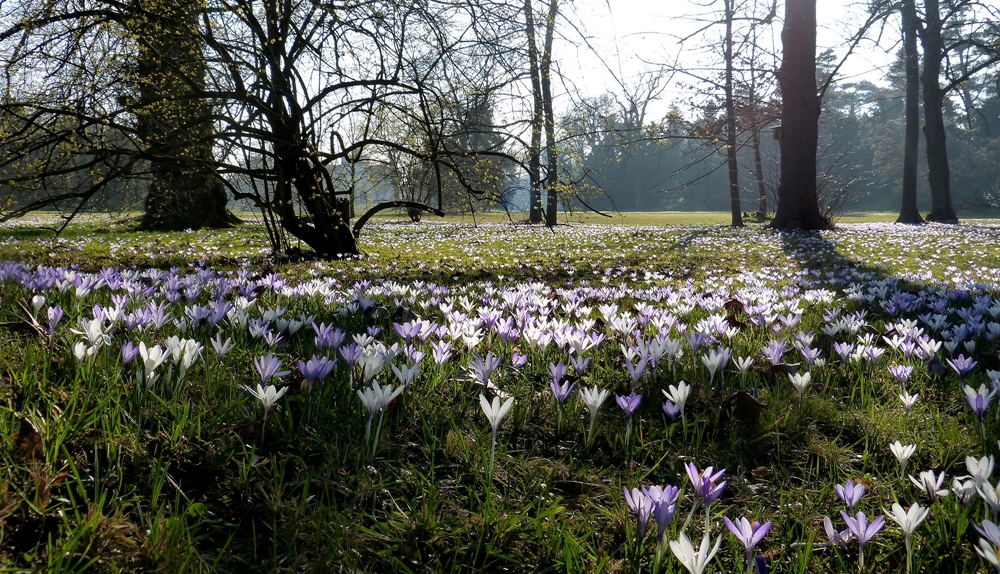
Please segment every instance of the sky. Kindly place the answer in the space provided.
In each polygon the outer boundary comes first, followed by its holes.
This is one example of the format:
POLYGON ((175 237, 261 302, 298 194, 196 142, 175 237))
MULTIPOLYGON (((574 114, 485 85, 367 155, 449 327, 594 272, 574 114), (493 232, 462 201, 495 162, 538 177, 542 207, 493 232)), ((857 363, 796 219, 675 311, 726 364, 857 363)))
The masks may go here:
MULTIPOLYGON (((723 0, 563 0, 564 18, 557 26, 563 36, 554 49, 561 70, 577 90, 594 97, 609 90, 621 92, 615 77, 632 80, 651 63, 677 60, 682 64, 695 66, 708 61, 707 47, 719 47, 723 29, 718 26, 681 44, 678 39, 695 33, 703 24, 698 22, 722 11, 723 0), (586 36, 586 45, 579 41, 586 36)), ((848 40, 863 23, 866 17, 865 2, 857 0, 817 0, 818 51, 832 47, 840 57, 847 52, 848 40)), ((884 70, 893 58, 892 54, 898 46, 898 21, 890 18, 887 29, 881 31, 880 46, 872 40, 863 41, 841 70, 842 81, 868 80, 878 83, 884 76, 884 70)), ((681 86, 676 80, 657 107, 665 111, 673 100, 682 100, 698 96, 696 91, 681 86)), ((780 18, 783 12, 783 2, 779 2, 778 17, 763 42, 780 50, 780 18)))

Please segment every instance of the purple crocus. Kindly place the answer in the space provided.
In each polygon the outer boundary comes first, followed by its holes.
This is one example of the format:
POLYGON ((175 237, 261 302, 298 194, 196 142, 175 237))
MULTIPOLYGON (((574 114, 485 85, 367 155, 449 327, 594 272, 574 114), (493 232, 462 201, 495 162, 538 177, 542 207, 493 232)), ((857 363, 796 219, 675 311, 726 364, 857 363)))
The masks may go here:
POLYGON ((663 412, 667 415, 671 422, 675 422, 676 418, 680 413, 680 407, 676 404, 671 401, 667 400, 662 404, 662 408, 663 412))
POLYGON ((122 361, 122 366, 129 364, 139 353, 139 348, 133 344, 130 340, 122 345, 121 349, 122 361))
POLYGON ((783 356, 787 349, 787 343, 783 340, 772 340, 774 339, 768 341, 767 345, 761 350, 762 355, 770 361, 772 365, 780 363, 783 356))
POLYGON ((636 393, 632 393, 629 395, 622 396, 616 395, 616 402, 623 410, 628 421, 630 422, 635 412, 638 408, 641 402, 642 396, 636 393))
POLYGON ((553 383, 558 384, 565 378, 568 370, 567 366, 563 362, 557 363, 550 363, 547 370, 549 374, 553 379, 553 383))
POLYGON ((706 508, 712 504, 721 494, 726 484, 726 481, 718 482, 725 472, 724 468, 713 474, 714 467, 710 466, 701 471, 692 463, 689 462, 685 464, 685 469, 692 484, 696 503, 700 498, 705 500, 706 508))
POLYGON ((851 533, 857 538, 859 545, 859 565, 862 570, 864 569, 864 555, 863 553, 864 545, 874 537, 884 526, 884 516, 880 515, 869 523, 863 512, 858 512, 855 519, 845 512, 841 510, 841 515, 848 527, 851 533))
POLYGON ((55 329, 64 316, 64 311, 57 305, 48 307, 46 314, 47 318, 48 334, 50 338, 54 335, 55 329))
POLYGON ((647 488, 643 486, 643 491, 647 498, 653 502, 653 515, 658 527, 658 532, 657 541, 662 542, 664 538, 665 530, 671 521, 676 511, 676 503, 680 490, 677 486, 668 485, 663 487, 655 485, 647 488))
POLYGON ((550 387, 561 409, 563 406, 565 401, 575 388, 575 381, 572 385, 568 381, 560 383, 554 380, 550 383, 550 387))
POLYGON ((336 359, 331 360, 326 357, 321 357, 313 356, 306 362, 298 361, 298 367, 301 373, 307 382, 308 389, 310 393, 314 384, 322 385, 323 380, 331 373, 337 363, 336 359))
POLYGON ((945 359, 946 362, 959 376, 961 380, 979 364, 971 357, 967 358, 961 353, 956 359, 945 359))
POLYGON ((771 528, 771 521, 761 524, 757 521, 751 522, 744 517, 742 517, 734 524, 728 517, 724 517, 724 522, 729 530, 744 546, 746 551, 747 565, 747 573, 751 572, 753 567, 753 551, 757 544, 764 538, 771 528))
POLYGON ((626 444, 627 444, 630 436, 631 428, 631 421, 634 414, 640 404, 642 399, 641 395, 633 392, 629 395, 623 396, 616 395, 616 402, 622 409, 626 417, 626 444))
POLYGON ((260 377, 260 384, 265 385, 274 377, 281 377, 289 374, 289 371, 280 371, 282 365, 280 359, 270 354, 254 359, 253 363, 260 377))
POLYGON ((441 365, 447 362, 451 357, 451 342, 442 340, 432 343, 432 356, 436 365, 441 365))
POLYGON ((857 504, 866 492, 866 487, 860 483, 856 484, 850 479, 843 485, 835 485, 834 489, 837 495, 845 504, 849 512, 853 512, 857 504))
POLYGON ((967 403, 982 423, 986 412, 988 410, 991 400, 996 391, 987 391, 986 386, 982 383, 978 390, 966 385, 964 387, 967 403))
POLYGON ((469 368, 476 381, 484 386, 488 386, 489 380, 492 375, 501 364, 501 359, 490 352, 485 357, 481 357, 473 352, 472 358, 469 362, 469 368))
POLYGON ((513 351, 511 358, 511 366, 515 369, 519 369, 527 363, 528 359, 528 355, 523 355, 516 351, 513 351))
POLYGON ((893 365, 888 367, 890 373, 896 381, 902 384, 905 384, 911 376, 914 371, 914 367, 911 365, 893 365))
POLYGON ((636 488, 631 491, 626 487, 623 490, 625 498, 631 512, 637 516, 639 529, 639 534, 638 539, 641 541, 644 537, 646 528, 654 507, 653 501, 641 491, 636 488))

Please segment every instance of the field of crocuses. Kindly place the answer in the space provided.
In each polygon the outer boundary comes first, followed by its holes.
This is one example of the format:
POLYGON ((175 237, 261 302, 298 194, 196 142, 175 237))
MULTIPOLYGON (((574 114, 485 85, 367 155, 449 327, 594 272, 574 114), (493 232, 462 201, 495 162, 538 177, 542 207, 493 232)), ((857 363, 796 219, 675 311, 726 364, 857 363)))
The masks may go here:
POLYGON ((362 257, 341 261, 271 259, 259 228, 166 234, 135 233, 117 225, 79 224, 58 239, 34 227, 0 228, 0 522, 0 561, 5 571, 72 572, 773 572, 1000 572, 1000 473, 993 468, 1000 445, 1000 409, 991 403, 1000 385, 1000 227, 984 221, 956 226, 847 225, 823 234, 798 235, 716 226, 673 227, 565 226, 552 231, 519 225, 383 224, 365 230, 362 257))

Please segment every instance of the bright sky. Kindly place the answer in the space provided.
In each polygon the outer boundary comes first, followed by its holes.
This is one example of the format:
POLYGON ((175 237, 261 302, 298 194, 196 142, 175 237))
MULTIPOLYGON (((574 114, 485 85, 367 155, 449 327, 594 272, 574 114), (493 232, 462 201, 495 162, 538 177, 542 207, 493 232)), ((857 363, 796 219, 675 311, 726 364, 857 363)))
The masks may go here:
MULTIPOLYGON (((643 61, 664 62, 678 58, 683 63, 697 63, 708 58, 704 48, 713 37, 718 47, 723 31, 721 25, 709 30, 700 38, 691 38, 682 47, 678 42, 679 37, 689 36, 705 24, 695 21, 701 14, 702 19, 717 18, 722 9, 722 0, 579 0, 572 3, 562 0, 565 18, 557 25, 565 39, 554 49, 562 70, 586 95, 597 95, 608 90, 619 91, 615 79, 589 48, 571 44, 570 40, 578 41, 582 32, 592 47, 599 52, 618 77, 632 78, 647 66, 643 61)), ((834 48, 839 57, 846 53, 849 38, 861 27, 867 16, 864 0, 817 0, 819 50, 834 48)), ((890 18, 887 28, 882 31, 881 47, 868 40, 863 42, 841 70, 841 81, 856 81, 861 78, 879 83, 892 56, 885 51, 895 52, 899 22, 890 18)), ((780 30, 784 4, 780 1, 777 18, 763 42, 780 50, 780 30)), ((692 92, 673 87, 665 96, 668 100, 690 97, 692 92)))

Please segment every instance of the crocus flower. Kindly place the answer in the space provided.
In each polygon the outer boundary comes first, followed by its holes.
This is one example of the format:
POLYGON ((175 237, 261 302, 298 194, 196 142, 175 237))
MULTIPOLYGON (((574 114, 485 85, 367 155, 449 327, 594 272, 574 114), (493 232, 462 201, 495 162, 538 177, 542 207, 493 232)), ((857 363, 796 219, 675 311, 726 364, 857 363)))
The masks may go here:
POLYGON ((837 495, 845 504, 849 512, 853 512, 856 505, 864 495, 866 491, 865 486, 859 483, 855 484, 852 480, 848 480, 844 485, 835 485, 834 489, 837 495))
POLYGON ((968 385, 964 386, 967 403, 974 413, 979 419, 981 424, 994 394, 993 390, 988 392, 985 384, 981 384, 978 390, 974 389, 968 385))
POLYGON ((853 518, 845 512, 841 510, 841 515, 848 527, 848 528, 858 541, 859 547, 859 565, 862 570, 864 569, 864 545, 872 539, 884 526, 884 516, 880 515, 869 523, 863 512, 858 512, 856 518, 853 518))
POLYGON ((911 546, 912 534, 921 523, 926 519, 929 514, 929 509, 922 507, 915 502, 908 510, 904 511, 903 507, 898 503, 894 503, 892 507, 892 513, 885 511, 886 514, 899 525, 904 534, 907 553, 907 572, 912 572, 912 548, 911 546))
POLYGON ((919 480, 911 475, 909 477, 912 483, 930 497, 932 502, 936 502, 938 498, 948 495, 948 489, 941 489, 945 478, 945 473, 943 472, 937 475, 931 470, 920 472, 919 480))
POLYGON ((945 359, 946 362, 962 379, 979 364, 972 357, 966 358, 964 355, 960 354, 956 359, 945 359))
POLYGON ((691 392, 691 386, 681 379, 678 384, 669 386, 669 391, 663 390, 663 394, 679 408, 685 432, 686 439, 686 429, 685 406, 686 401, 691 392))
POLYGON ((634 392, 629 395, 623 396, 616 395, 616 402, 622 409, 626 417, 626 444, 628 444, 631 430, 631 423, 633 415, 640 405, 642 396, 634 392))
POLYGON ((821 546, 830 547, 835 546, 840 547, 844 546, 850 539, 853 536, 850 530, 839 531, 835 529, 831 520, 829 517, 824 517, 824 528, 827 538, 827 542, 821 546))
POLYGON ((55 329, 64 316, 64 311, 58 306, 51 306, 47 308, 46 314, 47 318, 48 334, 50 338, 54 335, 55 329))
POLYGON ((731 533, 744 545, 746 552, 748 574, 752 571, 752 565, 753 551, 759 542, 764 538, 771 528, 771 522, 769 521, 763 524, 755 521, 751 523, 745 517, 741 517, 735 524, 728 517, 724 517, 724 522, 731 533))
POLYGON ((653 511, 653 515, 658 527, 658 542, 662 542, 664 538, 665 530, 671 521, 676 511, 676 502, 680 491, 677 487, 670 485, 663 487, 655 485, 648 488, 643 488, 646 497, 652 501, 654 506, 653 511))
POLYGON ((123 366, 128 364, 138 356, 139 352, 138 348, 130 341, 128 341, 122 345, 121 349, 122 361, 123 366))
POLYGON ((490 352, 485 357, 481 357, 473 352, 472 358, 469 362, 469 368, 477 382, 485 387, 489 387, 489 380, 492 375, 501 364, 501 359, 490 352))
POLYGON ((405 365, 398 367, 392 364, 391 369, 404 388, 408 388, 413 382, 419 374, 420 370, 419 364, 415 364, 411 366, 405 365))
POLYGON ((232 339, 227 337, 225 341, 222 340, 222 334, 220 330, 212 340, 210 341, 216 354, 221 361, 234 347, 234 343, 232 339))
POLYGON ((811 374, 808 372, 802 373, 788 374, 789 379, 796 391, 801 405, 802 397, 805 391, 811 383, 811 374))
POLYGON ((291 371, 281 371, 281 363, 280 359, 270 354, 254 359, 253 364, 259 375, 261 384, 267 384, 272 378, 277 377, 279 378, 289 374, 291 371))
POLYGON ((906 383, 914 371, 914 367, 910 365, 894 365, 887 367, 890 373, 896 381, 902 384, 906 383))
POLYGON ((916 451, 916 445, 914 444, 904 446, 898 441, 896 441, 890 445, 890 450, 899 463, 901 475, 905 473, 905 465, 907 461, 916 451))
POLYGON ((712 348, 707 355, 703 355, 700 357, 703 364, 708 370, 710 375, 710 385, 714 383, 714 377, 717 371, 728 361, 728 357, 725 353, 721 353, 712 348))
POLYGON ((975 527, 982 537, 975 548, 978 554, 988 561, 996 570, 998 574, 1000 574, 1000 542, 1000 528, 994 523, 986 519, 980 529, 979 525, 975 527))
POLYGON ((575 388, 575 383, 570 384, 569 382, 565 382, 559 385, 555 379, 550 384, 550 388, 560 407, 563 407, 565 401, 575 388))
POLYGON ((490 478, 491 482, 495 458, 496 442, 497 431, 502 420, 511 408, 513 404, 513 397, 510 397, 501 404, 499 396, 494 396, 491 403, 481 392, 480 397, 481 407, 491 426, 492 434, 492 439, 490 469, 490 478))
POLYGON ((262 443, 263 441, 265 428, 269 413, 271 409, 275 404, 287 391, 289 387, 283 387, 279 389, 270 384, 265 387, 258 383, 255 389, 245 385, 242 387, 259 400, 264 409, 264 417, 261 430, 262 434, 262 443))
POLYGON ((630 422, 635 412, 638 408, 642 399, 641 395, 634 393, 622 396, 616 395, 616 402, 622 409, 628 421, 630 422))
POLYGON ((626 501, 631 512, 637 516, 639 529, 638 540, 642 541, 645 535, 645 531, 650 517, 654 509, 654 503, 645 493, 636 488, 631 491, 625 486, 623 489, 626 501))
POLYGON ((995 459, 993 455, 979 459, 970 456, 966 456, 966 465, 970 476, 975 482, 977 487, 981 487, 988 482, 995 467, 995 459))
POLYGON ((962 502, 964 506, 968 506, 978 491, 975 481, 972 479, 963 480, 959 477, 954 477, 952 483, 952 491, 962 502))
POLYGON ((298 361, 298 367, 300 372, 306 380, 308 389, 310 394, 314 384, 321 385, 323 381, 332 371, 336 364, 336 360, 332 361, 326 357, 321 357, 313 356, 306 362, 298 361))
POLYGON ((696 503, 699 499, 704 499, 706 507, 706 513, 708 512, 708 508, 721 494, 727 482, 718 480, 724 476, 725 470, 724 468, 713 474, 714 467, 710 466, 701 471, 692 463, 688 462, 684 466, 692 485, 696 503))
POLYGON ((676 404, 668 400, 662 403, 662 408, 663 412, 667 415, 671 422, 675 421, 676 417, 680 414, 680 408, 676 404))
POLYGON ((596 385, 590 388, 584 387, 581 392, 581 398, 590 411, 590 421, 588 433, 588 444, 592 440, 594 424, 598 410, 610 394, 607 390, 599 389, 596 385))
POLYGON ((704 574, 707 567, 717 552, 721 543, 722 537, 718 538, 713 547, 709 533, 706 531, 700 546, 697 552, 693 547, 690 541, 685 534, 681 531, 679 540, 670 542, 670 547, 674 554, 685 568, 691 574, 704 574))
POLYGON ((910 394, 905 392, 899 395, 899 396, 904 408, 904 412, 908 415, 918 400, 919 396, 918 394, 910 394))

